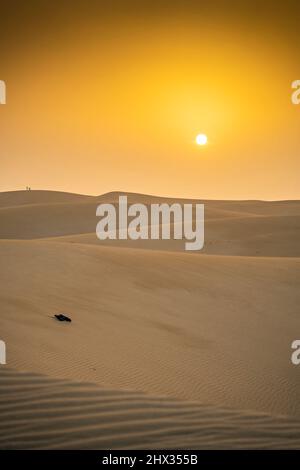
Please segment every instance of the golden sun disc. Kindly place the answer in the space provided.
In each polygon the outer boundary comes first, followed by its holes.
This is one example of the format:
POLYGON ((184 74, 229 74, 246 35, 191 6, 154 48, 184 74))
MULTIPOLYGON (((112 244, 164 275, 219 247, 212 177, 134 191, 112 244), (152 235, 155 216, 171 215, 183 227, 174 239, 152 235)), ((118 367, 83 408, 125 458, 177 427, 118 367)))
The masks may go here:
POLYGON ((208 140, 206 135, 204 134, 198 134, 196 138, 196 141, 197 145, 201 145, 202 146, 207 144, 207 140, 208 140))

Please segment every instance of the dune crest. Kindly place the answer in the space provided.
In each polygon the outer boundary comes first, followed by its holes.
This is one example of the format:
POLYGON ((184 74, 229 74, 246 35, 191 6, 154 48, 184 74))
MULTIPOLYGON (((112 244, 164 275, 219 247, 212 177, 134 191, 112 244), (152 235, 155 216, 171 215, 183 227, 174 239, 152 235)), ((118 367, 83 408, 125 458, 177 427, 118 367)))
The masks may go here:
MULTIPOLYGON (((194 200, 156 197, 142 194, 126 193, 129 204, 138 202, 148 205, 152 203, 190 203, 203 202, 205 206, 205 248, 198 253, 222 255, 284 257, 300 257, 300 201, 232 201, 194 200)), ((99 203, 116 203, 121 193, 117 192, 108 193, 101 196, 88 196, 48 191, 19 191, 15 192, 0 193, 0 239, 56 239, 62 242, 92 244, 98 244, 165 251, 184 251, 184 241, 180 240, 113 240, 99 241, 96 236, 96 227, 98 220, 96 216, 96 209, 99 203)))
POLYGON ((106 390, 94 384, 74 382, 52 379, 37 374, 17 372, 13 370, 5 369, 0 372, 0 449, 7 449, 180 449, 241 449, 246 447, 250 449, 290 449, 300 446, 300 421, 283 416, 274 416, 262 413, 252 413, 229 409, 209 406, 196 402, 183 401, 161 396, 152 396, 142 393, 117 390, 106 390))

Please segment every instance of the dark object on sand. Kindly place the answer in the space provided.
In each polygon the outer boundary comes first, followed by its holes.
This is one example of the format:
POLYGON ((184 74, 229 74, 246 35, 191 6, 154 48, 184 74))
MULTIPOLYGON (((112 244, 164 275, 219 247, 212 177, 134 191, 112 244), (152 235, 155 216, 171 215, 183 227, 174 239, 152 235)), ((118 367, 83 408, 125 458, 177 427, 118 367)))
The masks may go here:
POLYGON ((64 321, 71 322, 71 319, 68 317, 62 314, 55 314, 54 316, 60 321, 64 321))

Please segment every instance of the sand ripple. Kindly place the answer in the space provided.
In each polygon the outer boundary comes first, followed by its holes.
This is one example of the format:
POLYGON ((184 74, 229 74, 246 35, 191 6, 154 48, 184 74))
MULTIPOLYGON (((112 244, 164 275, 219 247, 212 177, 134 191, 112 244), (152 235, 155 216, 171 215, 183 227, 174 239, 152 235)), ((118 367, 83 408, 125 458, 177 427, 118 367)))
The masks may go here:
POLYGON ((252 413, 229 409, 202 405, 196 402, 191 402, 127 391, 102 389, 98 385, 52 379, 39 375, 19 372, 1 367, 0 378, 0 449, 56 449, 171 448, 199 449, 226 448, 300 448, 300 420, 294 420, 289 417, 277 416, 256 412, 252 413))

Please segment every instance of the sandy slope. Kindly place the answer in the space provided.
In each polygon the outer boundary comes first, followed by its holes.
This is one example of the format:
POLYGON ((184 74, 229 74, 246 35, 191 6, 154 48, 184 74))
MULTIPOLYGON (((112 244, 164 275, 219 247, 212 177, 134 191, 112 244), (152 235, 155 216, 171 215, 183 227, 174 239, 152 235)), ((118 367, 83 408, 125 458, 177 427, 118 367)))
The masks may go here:
MULTIPOLYGON (((203 250, 193 254, 235 255, 241 256, 300 257, 300 216, 246 216, 222 217, 205 220, 205 244, 203 250)), ((148 249, 166 251, 184 251, 185 240, 110 240, 100 241, 96 236, 95 231, 90 233, 84 233, 47 238, 48 241, 53 240, 62 242, 101 245, 115 247, 122 247, 148 249)))
MULTIPOLYGON (((300 256, 300 249, 298 241, 300 237, 300 201, 263 202, 259 201, 204 201, 205 207, 205 245, 201 253, 212 254, 256 256, 300 256)), ((101 202, 114 202, 118 200, 119 193, 111 193, 97 197, 74 195, 70 194, 44 191, 25 191, 13 193, 0 193, 0 239, 17 239, 58 238, 62 241, 68 242, 100 244, 95 234, 95 228, 98 221, 95 214, 97 205, 101 202)), ((184 251, 184 241, 178 240, 138 240, 114 241, 108 240, 101 243, 107 245, 168 251, 184 251)), ((152 202, 176 202, 172 200, 143 195, 128 194, 129 202, 142 202, 148 205, 152 202)), ((178 202, 189 202, 179 198, 178 202)))
POLYGON ((166 449, 233 448, 286 449, 300 447, 300 421, 287 417, 208 406, 195 402, 182 401, 159 396, 152 396, 141 393, 104 389, 88 383, 61 381, 30 373, 22 373, 7 369, 0 374, 0 449, 7 449, 78 449, 133 449, 166 449))
POLYGON ((300 260, 289 258, 269 258, 198 256, 182 253, 171 253, 38 241, 0 241, 1 268, 0 277, 1 306, 1 333, 8 345, 9 365, 20 370, 30 370, 59 377, 93 381, 114 388, 128 388, 224 405, 281 413, 299 414, 300 375, 290 363, 290 345, 300 327, 300 320, 298 316, 300 260), (61 310, 73 317, 73 324, 61 324, 50 317, 61 310))
MULTIPOLYGON (((0 366, 0 398, 5 401, 11 393, 10 407, 4 415, 2 430, 7 425, 11 433, 0 433, 0 447, 108 446, 157 446, 157 435, 167 447, 167 429, 174 429, 168 446, 185 446, 232 447, 233 438, 237 447, 245 445, 258 447, 287 446, 287 436, 292 436, 291 443, 299 447, 300 391, 300 373, 290 362, 292 341, 300 334, 300 320, 298 312, 300 264, 298 241, 299 235, 300 203, 296 201, 265 203, 258 201, 208 201, 206 213, 206 254, 182 253, 180 244, 165 242, 119 246, 115 243, 101 245, 95 238, 95 209, 99 201, 115 201, 119 193, 113 193, 97 198, 66 194, 32 191, 28 194, 0 193, 0 301, 1 305, 0 332, 7 345, 8 366, 16 370, 10 373, 5 366, 0 366), (117 427, 124 414, 128 413, 120 436, 113 427, 106 441, 101 424, 112 417, 103 411, 103 399, 123 396, 112 411, 117 427), (67 409, 62 418, 64 437, 53 432, 62 404, 59 393, 64 396, 67 409), (149 406, 163 394, 162 400, 152 428, 149 406), (61 324, 51 317, 59 311, 71 315, 72 324, 61 324), (79 405, 72 408, 73 387, 81 392, 75 395, 91 414, 78 411, 79 405), (41 404, 36 394, 40 385, 45 390, 46 380, 50 388, 41 404), (133 407, 139 409, 139 419, 127 402, 128 394, 139 397, 133 407), (173 400, 184 400, 180 419, 173 408, 173 400), (57 384, 56 378, 81 382, 77 385, 57 384), (13 401, 18 401, 19 417, 13 415, 13 401), (32 373, 43 374, 49 378, 33 378, 32 373), (96 393, 95 407, 88 403, 96 393), (95 383, 84 391, 86 382, 95 383), (20 391, 26 381, 24 397, 20 391), (29 405, 25 409, 18 397, 29 405), (170 408, 172 417, 165 420, 170 408), (256 423, 249 432, 250 422, 256 423), (277 418, 287 414, 291 418, 277 418), (26 370, 30 375, 19 375, 26 370), (191 420, 190 406, 194 407, 191 420), (157 431, 158 423, 163 432, 157 431)), ((131 195, 129 200, 158 201, 154 197, 131 195)))

